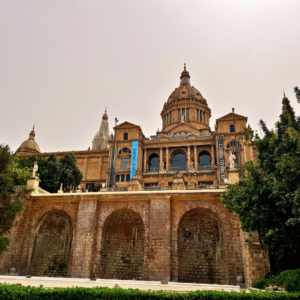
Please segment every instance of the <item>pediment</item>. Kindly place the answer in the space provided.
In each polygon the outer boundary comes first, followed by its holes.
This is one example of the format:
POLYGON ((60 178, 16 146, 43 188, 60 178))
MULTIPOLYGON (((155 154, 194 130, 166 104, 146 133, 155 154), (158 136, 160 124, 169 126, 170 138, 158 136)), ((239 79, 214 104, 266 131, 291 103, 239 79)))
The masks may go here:
POLYGON ((200 130, 195 127, 192 126, 186 123, 181 123, 179 124, 171 129, 172 130, 168 130, 168 133, 181 132, 187 131, 188 132, 200 133, 200 130))
MULTIPOLYGON (((233 119, 233 113, 230 113, 216 120, 216 122, 223 121, 232 121, 233 119)), ((246 122, 248 118, 245 116, 243 116, 238 114, 234 114, 235 120, 246 120, 246 122)))
POLYGON ((118 125, 117 126, 116 128, 118 129, 122 129, 135 128, 140 128, 140 126, 134 124, 126 121, 118 125))

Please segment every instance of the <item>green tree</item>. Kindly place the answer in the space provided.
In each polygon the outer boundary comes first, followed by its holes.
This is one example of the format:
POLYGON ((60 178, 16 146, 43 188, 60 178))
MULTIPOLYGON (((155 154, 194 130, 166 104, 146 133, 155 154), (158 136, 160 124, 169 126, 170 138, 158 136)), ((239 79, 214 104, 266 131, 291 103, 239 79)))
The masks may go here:
POLYGON ((82 180, 83 176, 76 164, 76 159, 73 153, 68 153, 58 160, 55 154, 51 154, 49 158, 41 157, 37 158, 33 156, 31 157, 22 159, 22 166, 27 167, 31 169, 33 168, 34 161, 37 161, 39 169, 37 174, 41 180, 40 185, 41 188, 51 193, 56 193, 60 187, 60 185, 62 182, 64 190, 69 190, 71 186, 78 186, 82 180))
POLYGON ((61 170, 59 183, 60 182, 61 184, 62 182, 65 189, 70 189, 71 186, 77 186, 81 183, 83 176, 82 172, 79 169, 76 164, 76 159, 74 154, 72 153, 66 153, 59 161, 61 165, 60 170, 61 170))
POLYGON ((0 251, 7 250, 7 246, 9 246, 10 242, 9 238, 5 236, 5 235, 13 225, 16 215, 22 210, 23 206, 24 198, 23 196, 26 192, 26 188, 22 188, 18 189, 15 188, 16 185, 24 185, 30 176, 30 172, 29 168, 23 168, 20 164, 20 158, 12 153, 8 145, 1 144, 0 147, 0 251))
MULTIPOLYGON (((288 99, 284 97, 283 102, 283 112, 280 116, 280 120, 276 123, 275 131, 270 131, 261 119, 260 125, 264 133, 264 137, 256 136, 252 144, 258 149, 258 155, 256 164, 251 161, 245 164, 243 171, 244 173, 239 182, 234 185, 229 185, 226 191, 222 196, 222 200, 230 211, 238 213, 242 225, 242 229, 246 231, 257 230, 260 238, 261 244, 267 244, 269 248, 269 252, 273 253, 274 261, 273 270, 280 270, 300 268, 300 148, 300 133, 299 118, 296 117, 288 99)), ((245 137, 249 139, 249 135, 245 132, 245 137)))

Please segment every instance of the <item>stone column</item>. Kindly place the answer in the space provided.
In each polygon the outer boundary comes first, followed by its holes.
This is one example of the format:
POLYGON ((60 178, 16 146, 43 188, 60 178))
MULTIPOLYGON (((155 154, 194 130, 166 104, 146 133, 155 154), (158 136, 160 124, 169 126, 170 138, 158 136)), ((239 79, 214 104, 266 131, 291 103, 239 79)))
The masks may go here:
POLYGON ((163 170, 163 148, 160 148, 160 169, 159 167, 160 171, 163 170))
POLYGON ((213 170, 215 167, 215 156, 214 145, 211 145, 211 156, 212 154, 211 161, 211 166, 213 170))
POLYGON ((190 146, 187 146, 188 150, 187 165, 187 170, 190 170, 191 154, 190 156, 190 146))
POLYGON ((194 145, 194 165, 196 170, 198 170, 198 162, 197 151, 197 147, 198 146, 194 145))
POLYGON ((170 224, 171 216, 170 199, 170 195, 160 195, 151 197, 150 206, 150 232, 149 255, 149 280, 159 281, 164 280, 170 281, 170 224))
POLYGON ((73 249, 72 262, 71 273, 71 277, 88 278, 92 275, 90 273, 93 251, 94 237, 96 222, 97 204, 97 200, 83 200, 82 196, 79 204, 78 211, 76 228, 73 249))
POLYGON ((100 159, 100 163, 99 164, 100 168, 99 166, 100 172, 99 177, 101 180, 102 170, 102 162, 103 158, 101 155, 100 159))
POLYGON ((84 168, 83 175, 84 177, 82 178, 86 180, 87 178, 87 168, 88 170, 87 165, 87 159, 89 158, 85 157, 84 162, 84 168))
POLYGON ((147 149, 144 149, 144 172, 147 172, 147 149))
POLYGON ((166 171, 169 171, 169 149, 167 146, 166 151, 166 171))

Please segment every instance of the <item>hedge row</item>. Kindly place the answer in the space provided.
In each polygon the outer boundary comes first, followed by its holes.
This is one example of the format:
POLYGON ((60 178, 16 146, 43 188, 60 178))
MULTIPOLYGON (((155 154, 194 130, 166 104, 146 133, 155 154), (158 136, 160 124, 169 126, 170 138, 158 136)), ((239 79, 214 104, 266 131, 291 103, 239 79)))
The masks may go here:
POLYGON ((274 272, 268 273, 264 279, 259 280, 255 282, 255 287, 261 289, 267 287, 271 284, 273 285, 284 286, 285 289, 290 292, 300 292, 300 269, 296 269, 298 270, 289 270, 281 272, 274 272))
POLYGON ((170 300, 174 299, 179 300, 192 300, 196 299, 207 300, 257 300, 263 299, 278 300, 289 300, 300 299, 300 293, 287 293, 265 292, 250 292, 252 293, 240 292, 201 291, 185 293, 176 293, 157 291, 159 292, 141 291, 137 289, 124 289, 117 287, 112 289, 104 287, 94 288, 84 288, 80 287, 47 289, 3 284, 0 284, 0 300, 12 299, 17 300, 17 299, 44 300, 60 300, 64 299, 73 300, 107 299, 112 300, 124 300, 128 299, 141 300, 145 299, 158 300, 162 300, 166 299, 170 300))

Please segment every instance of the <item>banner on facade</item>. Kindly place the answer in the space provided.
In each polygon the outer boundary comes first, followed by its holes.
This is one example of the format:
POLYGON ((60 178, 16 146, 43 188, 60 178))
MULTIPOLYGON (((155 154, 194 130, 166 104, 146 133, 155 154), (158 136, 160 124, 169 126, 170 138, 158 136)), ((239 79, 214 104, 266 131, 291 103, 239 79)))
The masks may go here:
POLYGON ((225 155, 224 140, 224 136, 222 135, 217 137, 218 151, 218 159, 220 178, 220 184, 224 184, 224 180, 226 177, 226 172, 225 155))
POLYGON ((131 164, 130 179, 134 176, 137 168, 137 164, 138 150, 138 141, 132 141, 132 145, 131 158, 131 164))

